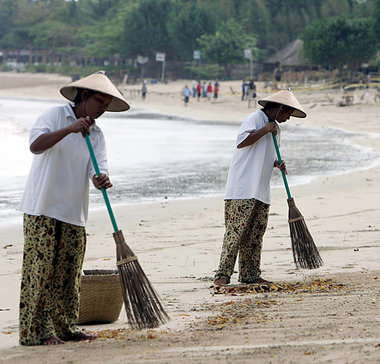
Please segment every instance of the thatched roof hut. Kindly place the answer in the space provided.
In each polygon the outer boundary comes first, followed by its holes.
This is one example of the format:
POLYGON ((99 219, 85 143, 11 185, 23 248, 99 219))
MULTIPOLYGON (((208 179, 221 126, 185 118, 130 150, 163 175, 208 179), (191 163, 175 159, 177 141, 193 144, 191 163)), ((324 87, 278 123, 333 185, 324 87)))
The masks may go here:
POLYGON ((285 68, 289 69, 290 68, 304 69, 310 67, 302 55, 303 53, 303 41, 299 39, 296 39, 285 47, 274 54, 268 58, 263 62, 265 66, 269 68, 272 66, 273 68, 278 67, 285 68))

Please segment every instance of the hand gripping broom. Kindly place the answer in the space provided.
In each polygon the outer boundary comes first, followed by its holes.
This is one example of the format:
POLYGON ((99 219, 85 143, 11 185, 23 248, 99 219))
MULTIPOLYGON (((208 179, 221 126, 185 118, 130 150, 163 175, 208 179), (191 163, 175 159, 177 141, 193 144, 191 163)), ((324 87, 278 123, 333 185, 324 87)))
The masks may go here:
MULTIPOLYGON (((319 254, 318 250, 308 229, 304 220, 304 218, 296 206, 293 198, 292 198, 285 173, 285 170, 281 170, 288 198, 287 200, 289 208, 289 213, 288 218, 290 233, 292 244, 293 257, 297 268, 314 269, 323 265, 323 262, 319 254)), ((276 137, 274 133, 272 133, 273 140, 278 160, 281 165, 282 161, 276 137)))
MULTIPOLYGON (((101 189, 114 230, 113 236, 116 244, 117 258, 117 264, 121 285, 124 300, 124 304, 129 323, 133 329, 155 328, 169 320, 168 316, 160 302, 157 294, 142 269, 135 255, 125 242, 122 231, 118 229, 108 197, 106 189, 101 189)), ((95 170, 96 174, 100 177, 100 172, 93 148, 88 134, 85 134, 86 141, 95 170)))

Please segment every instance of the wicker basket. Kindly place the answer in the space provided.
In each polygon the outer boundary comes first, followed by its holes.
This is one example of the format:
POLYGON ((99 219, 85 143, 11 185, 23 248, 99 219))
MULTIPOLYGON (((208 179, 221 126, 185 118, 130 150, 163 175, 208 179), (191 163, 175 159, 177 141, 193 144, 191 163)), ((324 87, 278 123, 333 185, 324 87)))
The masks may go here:
POLYGON ((84 270, 84 274, 81 278, 80 308, 78 324, 95 323, 108 323, 116 321, 118 319, 123 304, 123 300, 118 273, 112 270, 84 270))

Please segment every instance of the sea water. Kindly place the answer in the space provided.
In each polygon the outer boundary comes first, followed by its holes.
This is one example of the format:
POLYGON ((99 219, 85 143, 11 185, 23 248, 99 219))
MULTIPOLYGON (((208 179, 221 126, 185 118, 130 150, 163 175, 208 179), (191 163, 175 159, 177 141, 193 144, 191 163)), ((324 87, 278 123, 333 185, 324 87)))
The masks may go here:
MULTIPOLYGON (((104 132, 106 142, 111 181, 115 186, 108 191, 112 205, 138 203, 183 198, 191 198, 223 194, 239 127, 236 123, 198 122, 194 120, 139 111, 123 114, 104 114, 97 122, 104 132)), ((353 144, 355 134, 336 129, 295 126, 291 122, 282 125, 281 150, 283 158, 287 163, 289 185, 309 182, 315 176, 340 174, 361 168, 368 168, 379 160, 378 154, 369 148, 353 144)), ((27 100, 0 98, 0 224, 20 222, 22 214, 17 208, 20 202, 33 156, 28 147, 29 130, 41 112, 59 102, 27 100)), ((100 192, 91 187, 90 192, 90 208, 95 209, 105 206, 100 192)), ((274 173, 272 180, 273 187, 282 186, 281 173, 274 173)))

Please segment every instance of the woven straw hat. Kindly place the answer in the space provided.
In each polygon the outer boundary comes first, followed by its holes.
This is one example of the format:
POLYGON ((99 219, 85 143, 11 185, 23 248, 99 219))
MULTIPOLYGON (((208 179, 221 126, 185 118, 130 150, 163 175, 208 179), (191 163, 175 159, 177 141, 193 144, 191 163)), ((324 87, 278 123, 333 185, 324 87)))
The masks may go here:
POLYGON ((90 75, 79 80, 71 83, 65 86, 60 89, 60 93, 67 99, 73 102, 79 89, 86 89, 95 91, 103 93, 112 96, 112 100, 108 106, 107 111, 117 112, 124 111, 128 110, 130 107, 122 95, 107 76, 101 71, 90 75))
POLYGON ((271 102, 287 106, 293 108, 294 108, 294 112, 290 115, 292 116, 300 118, 305 118, 307 115, 298 101, 293 93, 289 90, 283 90, 281 91, 273 94, 266 97, 266 98, 259 100, 258 101, 259 104, 264 107, 269 102, 271 102))

